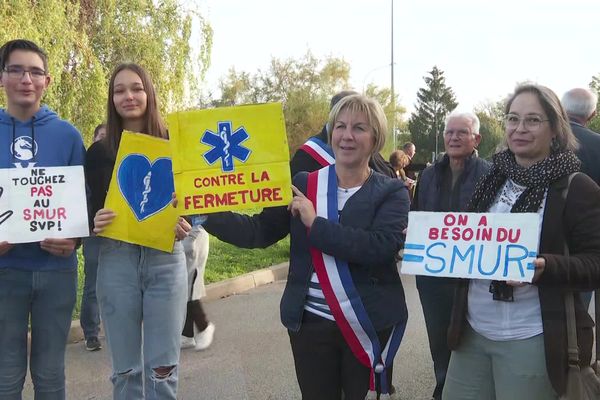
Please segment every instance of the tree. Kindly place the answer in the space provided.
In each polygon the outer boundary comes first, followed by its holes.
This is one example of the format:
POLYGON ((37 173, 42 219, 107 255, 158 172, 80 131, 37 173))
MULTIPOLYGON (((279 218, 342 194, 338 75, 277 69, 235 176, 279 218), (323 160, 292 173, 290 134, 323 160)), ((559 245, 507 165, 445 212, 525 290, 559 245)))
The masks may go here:
POLYGON ((327 118, 330 98, 335 93, 348 87, 350 68, 347 62, 337 58, 327 58, 321 61, 308 52, 301 59, 272 59, 269 68, 265 71, 260 70, 253 74, 245 72, 237 72, 233 67, 228 71, 227 75, 220 80, 219 86, 221 93, 221 97, 212 101, 211 106, 229 106, 248 103, 279 102, 283 104, 289 148, 292 153, 310 136, 319 132, 327 118))
POLYGON ((448 113, 457 107, 457 103, 452 89, 445 84, 444 72, 435 65, 428 75, 423 78, 427 86, 418 90, 417 97, 416 111, 412 113, 408 123, 410 133, 417 150, 416 159, 421 162, 428 161, 432 152, 438 153, 443 147, 443 131, 445 118, 448 113))
POLYGON ((403 143, 400 139, 402 139, 400 132, 406 129, 406 123, 403 118, 406 111, 400 104, 399 96, 395 93, 395 102, 392 102, 391 89, 386 87, 381 88, 373 84, 369 84, 365 92, 366 96, 376 99, 383 107, 388 123, 388 134, 386 138, 386 143, 382 153, 386 159, 389 154, 394 150, 393 145, 393 134, 396 133, 396 146, 401 147, 403 143), (395 132, 391 131, 395 125, 395 132))
POLYGON ((495 102, 490 102, 482 105, 476 108, 475 112, 480 121, 480 128, 479 130, 482 138, 479 146, 478 147, 479 157, 487 159, 490 159, 503 143, 504 138, 503 117, 504 113, 503 108, 503 101, 502 100, 495 102))
POLYGON ((0 10, 0 42, 18 38, 25 38, 35 41, 49 53, 49 70, 53 81, 43 100, 63 118, 72 122, 82 133, 89 144, 94 126, 104 120, 106 112, 107 90, 108 79, 115 66, 122 62, 137 62, 148 70, 156 85, 163 112, 187 106, 197 94, 197 82, 201 79, 210 61, 210 51, 212 44, 212 30, 197 11, 184 8, 177 0, 164 0, 157 2, 150 0, 75 0, 9 1, 2 0, 0 10), (200 42, 199 50, 195 52, 190 43, 193 18, 198 21, 200 42))
MULTIPOLYGON (((600 99, 597 105, 597 109, 598 113, 590 122, 588 128, 596 132, 600 132, 600 99)), ((589 85, 591 89, 595 91, 598 94, 600 94, 600 74, 596 75, 598 76, 593 77, 589 85)))

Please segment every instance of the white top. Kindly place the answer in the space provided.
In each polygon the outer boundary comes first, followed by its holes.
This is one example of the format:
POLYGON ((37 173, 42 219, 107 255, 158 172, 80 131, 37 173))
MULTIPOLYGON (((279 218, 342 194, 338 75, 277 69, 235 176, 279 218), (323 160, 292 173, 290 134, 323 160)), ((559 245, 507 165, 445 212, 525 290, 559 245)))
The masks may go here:
MULTIPOLYGON (((318 279, 316 272, 313 271, 309 285, 309 288, 304 308, 307 311, 333 321, 335 320, 327 304, 318 279)), ((356 193, 361 187, 361 186, 345 189, 338 187, 337 191, 338 203, 338 214, 339 214, 350 197, 356 193)))
MULTIPOLYGON (((543 333, 541 310, 537 286, 529 284, 519 287, 513 287, 514 302, 495 301, 489 290, 491 280, 472 279, 470 283, 468 297, 468 306, 467 319, 472 328, 478 333, 491 340, 502 341, 526 339, 543 333)), ((519 196, 526 188, 515 183, 508 178, 505 184, 489 209, 490 213, 508 213, 519 196)), ((540 220, 540 235, 541 233, 541 225, 547 194, 547 190, 538 212, 540 220)))

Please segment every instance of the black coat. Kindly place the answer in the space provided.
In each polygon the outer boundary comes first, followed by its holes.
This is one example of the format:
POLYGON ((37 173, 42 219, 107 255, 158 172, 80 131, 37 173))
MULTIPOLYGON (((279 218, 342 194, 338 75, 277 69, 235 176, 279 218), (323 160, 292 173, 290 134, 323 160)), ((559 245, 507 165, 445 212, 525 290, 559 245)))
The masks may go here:
MULTIPOLYGON (((412 210, 417 211, 441 211, 439 203, 441 198, 442 180, 445 172, 449 167, 449 157, 446 154, 442 159, 431 166, 427 167, 421 174, 417 186, 416 194, 412 204, 412 210)), ((478 180, 490 170, 491 164, 473 154, 465 162, 464 170, 460 177, 460 182, 459 209, 453 211, 466 211, 467 204, 472 195, 478 180)))
MULTIPOLYGON (((566 177, 551 184, 548 190, 543 218, 539 251, 539 256, 545 258, 546 262, 545 270, 536 283, 539 289, 539 293, 544 339, 547 372, 551 383, 556 392, 560 395, 565 394, 568 363, 566 316, 564 296, 566 289, 585 290, 593 290, 600 287, 600 211, 600 188, 588 177, 583 174, 578 174, 572 180, 566 200, 563 200, 562 194, 567 185, 566 177), (564 246, 566 240, 570 253, 568 257, 564 255, 564 246)), ((467 323, 466 317, 467 311, 469 280, 461 280, 455 294, 454 306, 448 336, 449 347, 455 350, 459 345, 463 330, 467 323)), ((575 307, 578 341, 581 365, 590 365, 593 334, 592 333, 593 322, 579 296, 575 296, 575 307)))
POLYGON ((570 124, 572 130, 579 142, 580 146, 576 153, 576 154, 582 163, 582 167, 581 171, 591 177, 596 183, 600 185, 600 134, 593 131, 578 123, 571 121, 570 124))
MULTIPOLYGON (((402 230, 406 227, 409 204, 407 189, 400 181, 374 173, 347 202, 340 215, 339 224, 317 216, 309 232, 298 217, 292 217, 285 207, 271 208, 253 216, 231 213, 211 214, 204 225, 207 231, 222 240, 243 248, 267 247, 290 234, 290 264, 287 282, 281 302, 280 312, 283 325, 292 331, 299 331, 313 266, 309 248, 313 246, 323 252, 348 262, 353 281, 375 329, 380 331, 407 319, 407 311, 402 283, 399 276, 395 258, 404 241, 402 230)), ((294 177, 294 185, 305 193, 308 173, 303 172, 294 177)))

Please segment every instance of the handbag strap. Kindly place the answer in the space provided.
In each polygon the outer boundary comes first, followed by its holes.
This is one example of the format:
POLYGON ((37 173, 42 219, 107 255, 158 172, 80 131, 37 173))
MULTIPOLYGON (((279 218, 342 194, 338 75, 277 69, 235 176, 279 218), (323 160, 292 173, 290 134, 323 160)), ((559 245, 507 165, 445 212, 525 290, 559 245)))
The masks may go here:
MULTIPOLYGON (((566 319, 567 325, 568 355, 569 365, 579 365, 579 356, 576 329, 576 322, 574 302, 575 291, 566 291, 565 296, 566 319)), ((596 353, 596 360, 594 364, 596 365, 596 372, 600 374, 600 341, 598 324, 600 323, 600 290, 596 290, 594 293, 595 301, 595 331, 596 353)), ((573 173, 569 175, 566 188, 562 191, 562 198, 566 205, 566 200, 572 180, 577 173, 573 173)), ((564 255, 568 257, 569 255, 569 250, 565 237, 564 246, 564 255)))

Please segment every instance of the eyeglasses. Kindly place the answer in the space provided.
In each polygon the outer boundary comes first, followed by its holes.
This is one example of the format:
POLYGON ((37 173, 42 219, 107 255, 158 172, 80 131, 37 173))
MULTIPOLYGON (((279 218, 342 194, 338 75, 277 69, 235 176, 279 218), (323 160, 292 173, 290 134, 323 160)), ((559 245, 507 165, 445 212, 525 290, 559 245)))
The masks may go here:
POLYGON ((522 120, 524 127, 528 130, 537 130, 543 122, 548 122, 550 119, 543 119, 539 116, 535 115, 526 116, 522 118, 515 114, 506 114, 504 118, 505 127, 510 130, 517 129, 521 123, 522 120))
POLYGON ((449 137, 455 136, 459 139, 462 139, 467 137, 471 135, 471 134, 470 130, 466 129, 462 129, 460 130, 449 130, 444 132, 444 136, 449 137))
POLYGON ((7 74, 9 78, 14 80, 21 79, 25 76, 26 73, 29 73, 31 81, 39 81, 43 80, 46 76, 46 71, 39 68, 35 68, 27 69, 20 66, 7 66, 4 70, 7 74))

